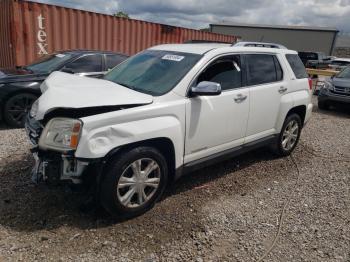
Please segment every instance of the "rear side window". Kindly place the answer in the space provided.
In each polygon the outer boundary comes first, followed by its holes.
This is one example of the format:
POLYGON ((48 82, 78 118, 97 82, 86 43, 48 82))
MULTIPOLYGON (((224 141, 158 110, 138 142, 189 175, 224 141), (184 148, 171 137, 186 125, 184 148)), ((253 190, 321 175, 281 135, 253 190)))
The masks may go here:
POLYGON ((78 73, 95 72, 101 72, 102 70, 102 56, 98 54, 94 55, 87 55, 82 57, 78 59, 66 66, 66 68, 67 68, 71 69, 74 73, 78 73))
POLYGON ((274 55, 262 54, 251 54, 245 55, 245 59, 247 66, 247 77, 248 85, 257 85, 279 81, 283 78, 283 73, 280 65, 277 59, 274 55))
POLYGON ((107 70, 109 70, 113 68, 117 65, 124 61, 127 57, 126 56, 118 55, 106 55, 106 60, 107 70))
POLYGON ((297 79, 308 78, 308 75, 303 64, 298 55, 291 54, 287 54, 286 57, 297 79))

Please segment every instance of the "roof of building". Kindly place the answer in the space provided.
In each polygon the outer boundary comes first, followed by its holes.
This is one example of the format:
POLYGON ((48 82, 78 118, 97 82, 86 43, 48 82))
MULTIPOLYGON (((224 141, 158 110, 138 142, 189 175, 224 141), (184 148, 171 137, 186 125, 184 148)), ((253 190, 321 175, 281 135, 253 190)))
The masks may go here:
POLYGON ((284 25, 268 25, 256 24, 236 23, 228 23, 224 22, 222 23, 218 23, 210 24, 210 27, 214 26, 218 26, 237 27, 258 28, 268 29, 272 29, 291 30, 299 30, 318 31, 324 31, 339 32, 339 30, 335 28, 329 27, 324 27, 304 26, 284 25))

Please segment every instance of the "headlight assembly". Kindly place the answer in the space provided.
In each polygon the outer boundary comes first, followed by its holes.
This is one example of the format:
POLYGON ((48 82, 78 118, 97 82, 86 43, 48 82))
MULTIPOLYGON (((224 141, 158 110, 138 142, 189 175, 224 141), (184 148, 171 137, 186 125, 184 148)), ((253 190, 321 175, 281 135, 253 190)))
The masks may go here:
POLYGON ((39 141, 39 147, 44 150, 49 149, 58 151, 63 152, 74 150, 77 148, 82 128, 82 123, 79 119, 61 118, 54 118, 48 122, 48 123, 45 127, 39 141))
POLYGON ((325 81, 324 80, 324 84, 322 88, 324 89, 333 90, 333 84, 331 82, 325 81))
POLYGON ((39 104, 39 100, 37 99, 32 105, 31 109, 29 113, 30 117, 34 118, 35 117, 36 117, 38 110, 39 104))

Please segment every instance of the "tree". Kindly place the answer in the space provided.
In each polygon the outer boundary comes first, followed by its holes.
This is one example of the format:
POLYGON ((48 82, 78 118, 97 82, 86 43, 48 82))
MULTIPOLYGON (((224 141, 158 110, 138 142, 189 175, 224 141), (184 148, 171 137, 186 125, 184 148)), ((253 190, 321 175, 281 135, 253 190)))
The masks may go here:
POLYGON ((120 11, 115 14, 114 15, 114 16, 123 18, 130 19, 129 15, 127 13, 120 11))

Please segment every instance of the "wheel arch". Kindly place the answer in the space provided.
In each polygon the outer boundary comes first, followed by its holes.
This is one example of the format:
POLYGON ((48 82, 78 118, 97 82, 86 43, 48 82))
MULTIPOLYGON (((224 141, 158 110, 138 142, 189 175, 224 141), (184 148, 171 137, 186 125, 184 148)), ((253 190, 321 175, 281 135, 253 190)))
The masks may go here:
POLYGON ((306 106, 304 105, 299 105, 294 107, 289 110, 286 116, 286 118, 292 114, 298 114, 301 119, 301 123, 303 127, 304 123, 304 122, 306 114, 306 106))
MULTIPOLYGON (((164 137, 158 137, 160 138, 155 138, 139 141, 124 145, 114 148, 108 152, 103 161, 104 163, 103 170, 106 166, 115 156, 124 152, 129 151, 135 148, 143 146, 150 147, 154 148, 158 150, 164 155, 167 162, 169 173, 169 177, 171 182, 175 177, 175 169, 176 164, 175 155, 175 147, 173 143, 170 138, 164 137)), ((104 172, 101 172, 102 177, 104 172)))

